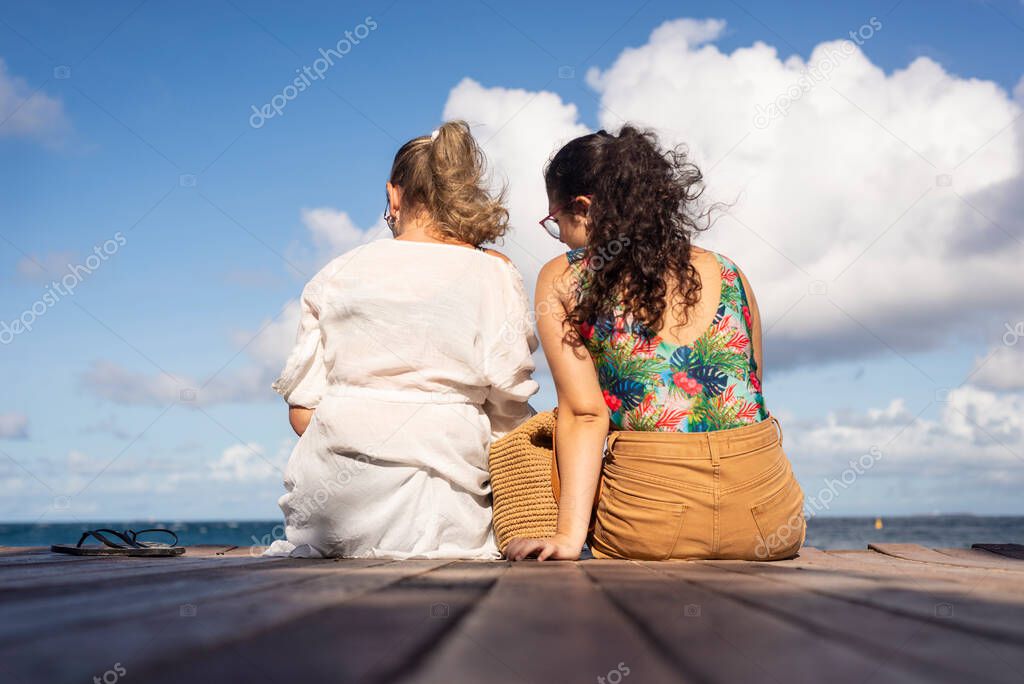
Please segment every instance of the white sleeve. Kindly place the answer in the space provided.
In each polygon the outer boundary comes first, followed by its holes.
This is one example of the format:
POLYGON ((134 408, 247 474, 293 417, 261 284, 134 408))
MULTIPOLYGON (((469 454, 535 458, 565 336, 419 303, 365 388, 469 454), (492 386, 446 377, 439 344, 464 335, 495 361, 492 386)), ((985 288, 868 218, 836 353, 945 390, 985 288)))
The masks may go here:
POLYGON ((538 347, 528 298, 519 272, 510 264, 505 264, 499 302, 495 302, 497 317, 493 319, 484 363, 490 386, 484 409, 490 420, 492 440, 503 436, 535 413, 528 403, 529 398, 538 391, 538 383, 531 378, 536 366, 531 355, 538 347))
POLYGON ((324 353, 319 319, 322 285, 320 279, 315 277, 304 288, 300 302, 300 317, 295 344, 278 379, 272 385, 273 389, 283 397, 289 405, 314 409, 318 406, 327 386, 326 370, 323 360, 324 353))

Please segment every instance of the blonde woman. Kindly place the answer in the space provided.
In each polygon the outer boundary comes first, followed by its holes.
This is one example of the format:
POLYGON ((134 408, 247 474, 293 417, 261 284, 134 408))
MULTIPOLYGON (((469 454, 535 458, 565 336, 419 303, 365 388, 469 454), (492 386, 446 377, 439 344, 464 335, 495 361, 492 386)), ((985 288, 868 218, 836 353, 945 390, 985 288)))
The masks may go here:
POLYGON ((490 442, 518 425, 532 413, 526 400, 537 391, 531 354, 536 347, 521 276, 503 255, 480 246, 499 238, 507 228, 507 210, 486 190, 483 155, 464 122, 447 122, 431 135, 411 139, 396 153, 387 187, 388 210, 384 213, 395 239, 370 242, 335 259, 311 280, 302 293, 302 314, 296 345, 273 388, 288 401, 291 424, 300 437, 285 471, 286 494, 279 501, 285 516, 287 540, 277 540, 267 552, 275 555, 404 558, 498 558, 492 528, 487 456, 490 442))

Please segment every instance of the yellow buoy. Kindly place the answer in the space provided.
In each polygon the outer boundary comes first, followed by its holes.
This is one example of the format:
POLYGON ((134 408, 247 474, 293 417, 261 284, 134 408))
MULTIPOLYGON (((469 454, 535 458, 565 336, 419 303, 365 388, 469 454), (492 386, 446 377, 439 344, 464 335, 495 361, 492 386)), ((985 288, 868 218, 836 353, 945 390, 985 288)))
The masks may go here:
POLYGON ((874 526, 876 530, 884 529, 883 528, 883 522, 882 520, 879 516, 875 521, 874 526))

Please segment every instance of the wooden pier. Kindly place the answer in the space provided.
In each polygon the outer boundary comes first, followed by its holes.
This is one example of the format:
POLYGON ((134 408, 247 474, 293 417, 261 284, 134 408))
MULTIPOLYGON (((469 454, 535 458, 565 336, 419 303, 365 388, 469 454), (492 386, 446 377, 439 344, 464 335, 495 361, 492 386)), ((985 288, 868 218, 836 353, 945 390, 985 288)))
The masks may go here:
POLYGON ((179 558, 87 558, 58 555, 40 548, 0 548, 0 681, 11 684, 57 682, 245 682, 290 684, 294 682, 595 683, 726 682, 1024 682, 1024 546, 996 545, 971 549, 935 549, 892 543, 854 552, 804 549, 797 559, 772 563, 729 561, 674 562, 582 561, 569 563, 263 559, 242 547, 192 547, 179 558))

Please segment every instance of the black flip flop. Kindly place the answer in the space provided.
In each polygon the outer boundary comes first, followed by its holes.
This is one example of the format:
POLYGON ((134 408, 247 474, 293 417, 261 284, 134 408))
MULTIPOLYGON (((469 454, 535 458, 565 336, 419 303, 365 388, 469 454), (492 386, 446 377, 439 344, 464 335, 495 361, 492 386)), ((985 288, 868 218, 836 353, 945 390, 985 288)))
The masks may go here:
POLYGON ((177 556, 185 553, 186 548, 178 545, 178 537, 173 531, 161 528, 146 529, 137 532, 129 529, 122 532, 110 529, 103 528, 84 532, 76 546, 59 544, 49 547, 53 552, 84 556, 134 556, 157 557, 177 556), (174 539, 170 544, 148 541, 141 541, 136 537, 146 533, 161 533, 170 535, 174 539), (82 546, 89 537, 96 538, 102 545, 82 546), (109 537, 114 536, 117 541, 109 537))

